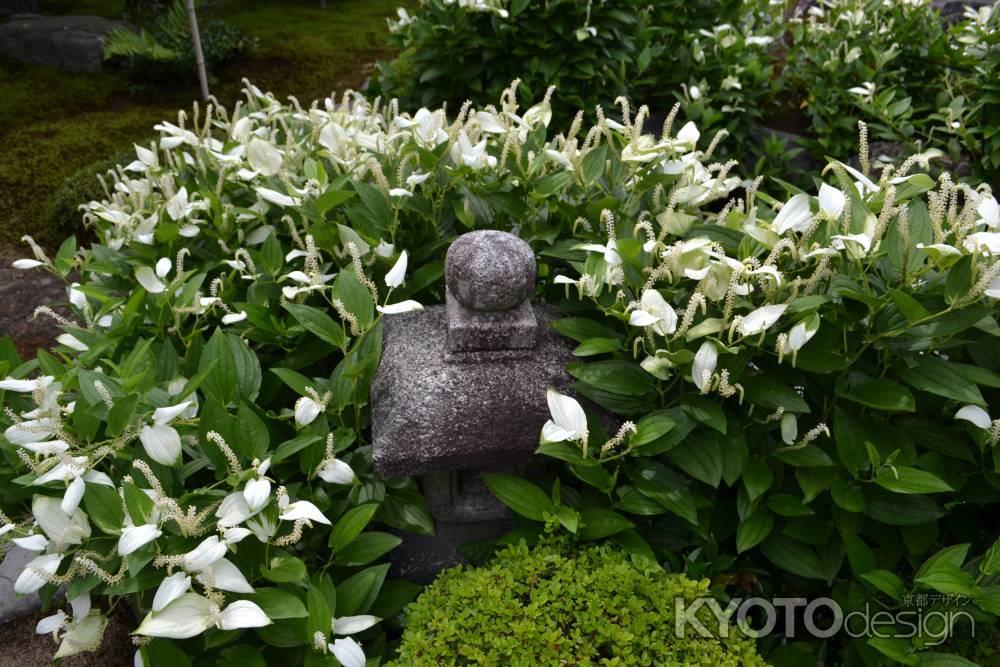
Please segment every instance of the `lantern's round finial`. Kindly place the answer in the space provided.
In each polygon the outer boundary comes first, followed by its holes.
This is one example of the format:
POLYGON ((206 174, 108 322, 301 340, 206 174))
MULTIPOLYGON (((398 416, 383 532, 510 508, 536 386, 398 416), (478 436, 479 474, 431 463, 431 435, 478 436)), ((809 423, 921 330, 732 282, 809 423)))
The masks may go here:
POLYGON ((480 230, 461 235, 449 248, 446 259, 446 283, 451 294, 465 307, 479 312, 503 311, 513 309, 529 298, 536 278, 536 261, 530 246, 524 241, 510 233, 494 230, 480 230))

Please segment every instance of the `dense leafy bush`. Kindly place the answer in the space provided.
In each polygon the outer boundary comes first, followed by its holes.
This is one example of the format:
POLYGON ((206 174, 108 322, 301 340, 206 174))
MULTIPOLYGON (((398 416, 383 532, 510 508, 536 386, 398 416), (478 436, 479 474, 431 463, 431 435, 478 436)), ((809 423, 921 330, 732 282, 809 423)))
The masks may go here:
MULTIPOLYGON (((575 270, 554 280, 568 289, 573 315, 555 326, 580 344, 568 372, 577 379, 574 391, 626 422, 613 434, 570 397, 549 393, 553 420, 543 430, 540 451, 568 463, 560 503, 526 481, 495 477, 490 487, 517 512, 531 519, 558 523, 591 539, 637 528, 628 543, 697 575, 749 580, 769 594, 810 591, 835 597, 846 611, 868 603, 897 606, 916 591, 965 596, 984 619, 1000 611, 1000 543, 993 525, 984 532, 982 520, 1000 506, 1000 422, 994 421, 1000 384, 998 307, 1000 211, 987 186, 977 189, 911 171, 921 160, 885 170, 877 183, 868 178, 867 142, 862 134, 861 172, 835 160, 829 164, 832 184, 817 180, 819 198, 799 191, 783 203, 749 189, 716 213, 692 215, 675 207, 695 193, 683 182, 665 184, 669 192, 658 200, 614 200, 569 258, 575 270), (573 477, 583 484, 580 496, 565 494, 573 477)), ((916 637, 858 639, 824 648, 873 665, 893 659, 911 664, 933 641, 926 633, 916 637)), ((670 172, 674 160, 651 156, 650 166, 670 172)))
POLYGON ((697 123, 704 133, 725 129, 730 136, 719 149, 738 158, 748 153, 750 133, 764 122, 774 90, 772 57, 768 54, 781 36, 785 25, 777 19, 776 10, 768 3, 730 1, 706 6, 698 2, 656 3, 652 21, 656 43, 663 45, 663 55, 650 67, 657 81, 654 92, 671 91, 675 99, 662 99, 661 106, 668 107, 675 102, 680 102, 683 116, 697 123))
POLYGON ((876 138, 904 143, 912 149, 936 148, 948 155, 954 164, 970 159, 989 176, 996 174, 996 160, 987 149, 999 126, 988 111, 996 109, 996 71, 989 63, 996 60, 998 12, 986 7, 949 29, 929 0, 885 3, 873 0, 827 0, 792 22, 787 56, 781 83, 791 101, 802 102, 820 148, 828 154, 843 154, 853 142, 855 118, 867 119, 876 138))
MULTIPOLYGON (((500 551, 489 566, 445 570, 407 610, 405 631, 395 666, 572 664, 577 665, 705 665, 743 667, 766 664, 755 652, 753 641, 737 631, 724 640, 699 637, 692 624, 684 624, 678 637, 674 606, 677 598, 693 604, 697 598, 710 597, 709 580, 693 581, 679 574, 668 574, 643 559, 632 559, 610 545, 577 548, 555 540, 546 540, 530 550, 523 541, 500 551)), ((706 606, 699 620, 710 624, 706 606)))
MULTIPOLYGON (((24 593, 67 583, 75 615, 49 621, 63 630, 64 654, 99 636, 103 608, 126 596, 142 616, 139 636, 186 638, 176 644, 154 639, 142 651, 153 665, 172 664, 181 650, 210 666, 250 654, 322 664, 329 649, 350 667, 360 664, 355 629, 369 657, 383 654, 385 638, 377 619, 391 616, 416 593, 411 585, 384 581, 387 569, 378 559, 398 542, 376 526, 429 532, 433 525, 412 480, 376 479, 370 468, 368 390, 380 353, 380 318, 442 299, 443 254, 451 237, 476 226, 516 230, 541 256, 539 294, 574 313, 557 328, 580 343, 571 372, 580 395, 627 421, 613 438, 599 420, 581 424, 571 399, 549 396, 557 413, 541 451, 570 463, 560 491, 549 495, 523 479, 491 478, 491 486, 526 518, 562 525, 582 539, 612 538, 640 557, 670 563, 673 570, 773 593, 804 585, 851 605, 873 597, 889 604, 916 589, 966 594, 981 615, 996 614, 998 554, 980 520, 998 501, 995 393, 1000 381, 996 349, 997 207, 990 192, 910 173, 914 160, 878 180, 835 161, 817 199, 803 192, 775 199, 730 175, 736 164, 712 162, 714 148, 691 122, 656 136, 641 133, 648 110, 621 105, 622 124, 601 115, 589 130, 579 121, 550 135, 548 101, 522 111, 509 89, 495 109, 400 113, 395 103, 377 109, 355 94, 302 109, 249 86, 246 103, 231 112, 215 108, 161 124, 158 148, 136 147, 137 159, 118 171, 112 198, 86 206, 99 243, 80 251, 69 241, 51 261, 40 251, 17 266, 81 275, 69 292, 74 317, 55 351, 23 364, 7 351, 0 363, 4 403, 3 534, 40 553, 17 583, 24 593)), ((915 660, 906 641, 895 639, 816 647, 878 663, 880 653, 915 660)))
POLYGON ((412 17, 402 9, 389 41, 402 52, 395 60, 380 63, 373 91, 400 100, 406 106, 434 106, 446 101, 454 112, 468 99, 480 106, 496 100, 512 79, 519 78, 525 93, 538 99, 551 84, 560 90, 555 110, 559 120, 568 120, 579 108, 591 112, 597 104, 611 104, 618 95, 638 92, 644 82, 651 83, 650 64, 664 52, 654 41, 655 33, 648 24, 648 4, 639 0, 605 0, 582 2, 574 0, 550 0, 545 2, 485 0, 469 1, 426 0, 412 17))
MULTIPOLYGON (((117 28, 107 35, 103 57, 120 63, 130 78, 140 85, 158 84, 164 85, 191 78, 195 70, 195 58, 188 18, 183 0, 176 0, 166 10, 153 13, 148 25, 137 32, 127 28, 117 28)), ((199 21, 199 31, 205 63, 208 68, 235 58, 247 45, 247 41, 237 28, 218 20, 199 21)))

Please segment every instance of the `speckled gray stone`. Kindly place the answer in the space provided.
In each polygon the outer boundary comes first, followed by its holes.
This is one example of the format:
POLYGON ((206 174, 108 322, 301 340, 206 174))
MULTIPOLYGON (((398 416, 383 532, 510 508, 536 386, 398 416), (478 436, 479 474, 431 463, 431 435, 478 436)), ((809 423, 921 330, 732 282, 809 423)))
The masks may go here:
MULTIPOLYGON (((447 348, 449 353, 473 352, 488 350, 527 350, 535 347, 537 339, 537 322, 531 304, 526 300, 512 310, 494 312, 476 311, 464 306, 451 294, 450 290, 446 290, 446 303, 448 319, 447 348)), ((456 355, 453 359, 461 358, 456 355)))
POLYGON ((530 297, 536 276, 536 265, 534 253, 526 242, 509 233, 495 230, 479 230, 461 235, 447 251, 445 276, 448 289, 463 306, 474 311, 503 311, 516 308, 530 297))
POLYGON ((571 382, 563 366, 572 359, 572 344, 549 328, 556 315, 544 307, 533 307, 538 324, 537 347, 515 356, 502 352, 483 351, 469 354, 460 361, 446 359, 447 315, 445 306, 432 306, 421 312, 385 317, 382 360, 372 386, 373 463, 381 475, 416 475, 466 470, 501 470, 529 460, 537 447, 542 426, 549 417, 545 393, 549 386, 565 392, 571 382))

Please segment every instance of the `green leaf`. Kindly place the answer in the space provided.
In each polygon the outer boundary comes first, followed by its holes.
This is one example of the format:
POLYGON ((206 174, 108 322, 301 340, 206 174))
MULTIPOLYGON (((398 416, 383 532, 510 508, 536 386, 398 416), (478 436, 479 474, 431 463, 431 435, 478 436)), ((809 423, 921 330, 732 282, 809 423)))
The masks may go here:
POLYGON ((771 510, 776 514, 787 517, 798 517, 812 515, 816 513, 798 498, 786 493, 780 493, 769 497, 767 503, 771 510))
POLYGON ((621 340, 610 338, 593 338, 585 341, 572 351, 572 355, 580 357, 592 356, 617 351, 621 349, 621 340))
POLYGON ((887 292, 889 296, 904 315, 909 323, 920 320, 929 316, 930 314, 923 306, 912 297, 897 289, 891 289, 887 292))
POLYGON ((875 480, 878 485, 895 493, 910 494, 918 494, 948 492, 954 490, 948 484, 932 473, 908 466, 886 466, 875 480))
POLYGON ((769 536, 773 528, 774 518, 772 513, 765 508, 760 508, 745 520, 741 521, 737 529, 736 538, 737 552, 742 553, 759 544, 769 536))
POLYGON ((513 511, 529 519, 536 521, 544 521, 544 513, 555 513, 555 507, 547 494, 532 483, 511 475, 497 474, 483 474, 482 479, 497 498, 513 511))
POLYGON ((722 479, 723 469, 723 457, 722 446, 719 439, 714 432, 702 430, 691 434, 684 442, 668 451, 666 455, 670 461, 689 475, 717 489, 722 479))
POLYGON ((950 304, 955 304, 966 298, 969 294, 972 284, 972 277, 973 257, 970 255, 965 255, 954 264, 948 271, 945 286, 945 299, 950 304))
POLYGON ((899 601, 906 590, 906 584, 895 574, 886 570, 876 569, 859 575, 864 580, 872 585, 895 600, 899 601))
POLYGON ((834 462, 830 458, 820 447, 814 444, 809 444, 799 449, 787 451, 779 451, 774 454, 778 459, 790 465, 800 467, 818 467, 835 466, 834 462))
POLYGON ((854 385, 841 392, 838 386, 838 393, 845 398, 852 401, 881 411, 892 412, 913 412, 915 408, 915 401, 911 392, 905 387, 887 379, 875 379, 854 385))
POLYGON ((265 588, 257 587, 254 593, 245 597, 259 606, 271 620, 299 618, 308 617, 308 612, 301 599, 292 593, 276 588, 265 588))
POLYGON ((596 362, 567 364, 566 369, 574 378, 605 391, 624 396, 643 396, 653 388, 653 378, 636 363, 617 360, 606 360, 596 362))
POLYGON ((984 555, 979 565, 980 570, 984 575, 989 576, 1000 573, 1000 539, 997 539, 987 551, 984 555))
POLYGON ((594 184, 600 179, 604 172, 607 149, 606 145, 601 145, 588 151, 581 161, 580 174, 585 184, 590 185, 594 184))
POLYGON ((960 568, 949 563, 938 565, 931 571, 914 579, 915 583, 924 587, 928 587, 945 594, 954 594, 975 597, 976 593, 972 577, 960 568))
POLYGON ((623 516, 611 510, 595 508, 583 510, 580 514, 580 525, 577 532, 577 538, 584 541, 602 539, 634 527, 633 523, 623 516))
POLYGON ((306 595, 308 614, 306 626, 308 637, 315 637, 317 633, 321 633, 325 641, 329 639, 332 628, 333 611, 330 606, 325 595, 315 585, 309 585, 306 595))
POLYGON ((621 333, 599 322, 585 318, 574 317, 561 319, 552 323, 551 327, 560 334, 580 343, 593 338, 608 338, 619 339, 623 337, 621 333))
POLYGON ((236 401, 239 396, 251 402, 256 398, 261 382, 261 373, 259 360, 242 339, 217 329, 203 350, 201 356, 199 371, 205 373, 202 388, 207 394, 215 398, 224 406, 236 401), (208 366, 212 364, 210 373, 208 366))
POLYGON ((107 426, 107 434, 114 437, 121 435, 124 430, 130 423, 133 417, 140 397, 136 394, 131 394, 115 401, 113 407, 108 411, 107 426))
POLYGON ((321 436, 302 436, 285 442, 280 445, 271 456, 272 464, 282 461, 311 445, 323 440, 321 436))
POLYGON ((660 504, 669 511, 692 524, 697 524, 697 511, 694 500, 683 478, 664 466, 650 461, 643 461, 637 465, 632 478, 637 489, 644 495, 660 504))
POLYGON ((918 659, 917 664, 921 667, 980 667, 976 663, 955 654, 935 652, 921 652, 916 655, 918 659))
POLYGON ((433 535, 435 531, 435 523, 427 508, 422 495, 416 491, 396 491, 386 497, 382 505, 382 511, 381 520, 388 525, 398 529, 425 535, 433 535))
POLYGON ((834 406, 833 421, 833 434, 838 455, 841 461, 851 474, 856 476, 857 472, 869 464, 865 443, 867 437, 864 428, 855 417, 838 406, 834 406))
POLYGON ((272 557, 266 568, 262 563, 261 567, 263 576, 270 581, 278 583, 300 582, 308 576, 305 563, 299 558, 288 555, 281 555, 272 557))
POLYGON ((742 477, 743 483, 748 495, 748 499, 751 503, 759 497, 769 489, 773 482, 773 474, 770 468, 764 460, 756 456, 752 456, 748 461, 742 477))
POLYGON ((722 434, 726 434, 728 426, 725 413, 720 405, 707 397, 689 395, 682 398, 682 409, 692 419, 706 425, 722 434))
POLYGON ((866 505, 865 514, 876 520, 890 525, 901 526, 913 526, 937 520, 945 515, 944 511, 932 500, 926 496, 920 495, 908 495, 892 493, 885 491, 876 492, 872 490, 865 493, 866 505))
POLYGON ((898 375, 905 382, 916 389, 958 401, 964 404, 973 404, 985 407, 987 406, 977 386, 968 380, 961 374, 955 371, 950 363, 936 356, 930 355, 924 355, 919 357, 913 368, 899 370, 898 375))
POLYGON ((244 401, 240 403, 236 419, 236 442, 232 443, 234 449, 248 460, 263 459, 270 448, 270 434, 267 426, 258 415, 250 404, 244 401))
POLYGON ((389 569, 389 564, 383 564, 367 568, 355 574, 337 586, 337 603, 336 616, 341 617, 367 613, 378 595, 389 569))
POLYGON ((332 551, 336 553, 348 546, 359 536, 370 521, 379 507, 378 503, 366 503, 347 511, 337 522, 331 532, 328 543, 332 551))
POLYGON ((935 572, 939 569, 946 569, 961 568, 967 556, 970 547, 970 543, 962 543, 943 548, 925 560, 915 574, 915 578, 922 577, 935 572))
POLYGON ((806 413, 810 412, 808 404, 797 392, 771 375, 761 373, 741 381, 745 391, 745 400, 771 412, 783 407, 786 412, 801 413, 806 413))
POLYGON ((775 565, 793 574, 807 578, 826 580, 821 562, 814 551, 809 547, 801 542, 779 535, 775 535, 763 542, 761 549, 765 556, 775 565))
POLYGON ((116 491, 111 487, 100 484, 86 484, 85 494, 83 499, 84 507, 88 516, 97 526, 103 532, 110 535, 118 535, 123 527, 124 521, 121 499, 116 491))
POLYGON ((359 328, 365 330, 373 323, 374 309, 374 304, 371 293, 359 280, 352 269, 349 267, 339 273, 334 283, 332 292, 334 297, 342 301, 346 309, 357 316, 359 328))
POLYGON ((272 367, 268 370, 275 375, 298 395, 303 396, 307 395, 306 388, 315 385, 314 381, 294 370, 280 367, 272 367))
POLYGON ((831 496, 837 505, 848 512, 857 513, 864 511, 866 505, 861 488, 842 479, 839 478, 832 481, 830 488, 831 496))
MULTIPOLYGON (((329 315, 316 308, 302 304, 283 302, 281 306, 290 313, 294 319, 313 335, 339 349, 344 349, 348 343, 342 324, 333 320, 329 315)), ((272 368, 271 370, 284 379, 286 379, 277 372, 282 369, 272 368)))
POLYGON ((336 559, 337 565, 348 566, 358 566, 365 565, 381 557, 402 543, 402 539, 389 533, 372 531, 362 533, 352 542, 338 553, 336 559))
POLYGON ((154 510, 154 501, 134 484, 130 482, 123 483, 125 505, 130 517, 136 526, 150 523, 154 510))

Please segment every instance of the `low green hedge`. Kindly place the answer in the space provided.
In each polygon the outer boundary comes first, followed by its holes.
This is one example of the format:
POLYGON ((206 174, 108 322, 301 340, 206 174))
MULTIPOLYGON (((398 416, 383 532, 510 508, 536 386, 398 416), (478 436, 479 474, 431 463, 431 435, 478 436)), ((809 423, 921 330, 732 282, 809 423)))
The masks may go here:
MULTIPOLYGON (((441 574, 407 610, 407 625, 395 667, 426 665, 698 665, 745 667, 766 664, 756 652, 753 640, 733 630, 726 639, 702 638, 689 623, 678 636, 675 632, 675 599, 682 598, 688 602, 711 595, 707 578, 696 582, 680 574, 667 574, 648 561, 629 556, 609 545, 584 547, 549 538, 530 550, 524 542, 504 548, 490 565, 474 568, 457 567, 441 574)), ((697 617, 710 627, 710 620, 704 617, 709 608, 703 606, 697 617)))

